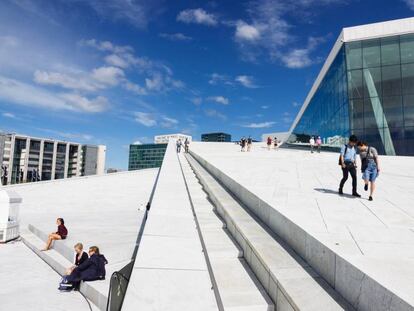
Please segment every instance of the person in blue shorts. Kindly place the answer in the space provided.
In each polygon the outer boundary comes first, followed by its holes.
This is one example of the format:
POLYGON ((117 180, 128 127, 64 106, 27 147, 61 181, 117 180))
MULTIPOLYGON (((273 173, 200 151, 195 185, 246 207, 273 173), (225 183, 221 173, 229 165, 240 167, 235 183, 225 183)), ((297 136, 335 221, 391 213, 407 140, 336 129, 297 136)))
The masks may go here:
POLYGON ((359 142, 358 145, 359 153, 361 160, 361 170, 363 175, 362 177, 365 183, 364 188, 365 191, 368 191, 368 187, 370 183, 370 192, 369 201, 373 201, 373 193, 376 187, 375 182, 380 170, 379 166, 378 153, 374 147, 368 146, 366 142, 359 142))

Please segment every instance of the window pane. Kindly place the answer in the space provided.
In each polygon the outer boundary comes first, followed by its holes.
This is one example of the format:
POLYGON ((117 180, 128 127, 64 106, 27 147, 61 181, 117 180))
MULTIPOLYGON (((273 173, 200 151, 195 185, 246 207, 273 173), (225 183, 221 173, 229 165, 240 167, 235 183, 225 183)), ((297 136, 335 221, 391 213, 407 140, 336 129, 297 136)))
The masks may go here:
POLYGON ((414 154, 414 127, 407 127, 404 129, 405 147, 405 155, 408 155, 413 156, 414 154))
POLYGON ((385 152, 384 146, 381 138, 381 134, 383 134, 384 129, 371 128, 373 129, 365 129, 364 134, 364 140, 371 146, 372 146, 377 149, 377 150, 380 154, 384 154, 385 152))
POLYGON ((387 124, 389 128, 394 128, 401 127, 403 124, 403 117, 402 100, 401 96, 396 96, 392 97, 384 97, 382 102, 383 102, 384 117, 386 122, 384 122, 385 127, 387 124))
POLYGON ((363 64, 364 68, 368 67, 372 67, 379 66, 380 64, 380 44, 379 40, 369 40, 363 42, 363 64))
POLYGON ((361 41, 356 42, 346 43, 346 57, 348 69, 355 69, 362 68, 362 50, 361 41))
POLYGON ((354 99, 350 101, 351 116, 351 127, 353 130, 358 129, 362 129, 364 128, 363 119, 363 100, 361 99, 354 99))
POLYGON ((362 74, 362 70, 353 70, 348 72, 348 77, 349 97, 352 98, 362 98, 363 96, 363 85, 362 74))
POLYGON ((381 71, 380 67, 375 67, 377 68, 368 68, 363 70, 364 80, 364 97, 377 97, 382 95, 381 86, 381 71))
POLYGON ((392 37, 390 38, 383 38, 381 41, 381 56, 382 64, 385 65, 390 65, 399 64, 400 62, 399 38, 397 37, 392 37))
POLYGON ((401 66, 402 76, 403 94, 414 94, 414 64, 405 64, 401 66))
POLYGON ((377 96, 377 98, 368 98, 364 99, 364 127, 367 128, 382 128, 383 126, 383 115, 379 113, 381 112, 381 107, 380 109, 381 104, 380 100, 377 96))
POLYGON ((406 127, 409 126, 414 126, 414 95, 406 95, 403 97, 404 115, 404 124, 406 127))
POLYGON ((400 37, 400 41, 401 41, 400 45, 401 51, 401 62, 404 63, 414 62, 414 34, 409 34, 411 35, 405 35, 400 37))
MULTIPOLYGON (((404 140, 404 128, 400 127, 402 128, 391 128, 389 129, 391 137, 392 145, 394 148, 396 154, 399 155, 405 155, 405 146, 406 144, 404 140)), ((386 149, 388 149, 392 146, 386 146, 386 149)))
POLYGON ((382 75, 383 85, 382 83, 383 91, 383 95, 385 96, 400 95, 401 93, 401 69, 399 65, 395 66, 388 66, 382 67, 382 75))

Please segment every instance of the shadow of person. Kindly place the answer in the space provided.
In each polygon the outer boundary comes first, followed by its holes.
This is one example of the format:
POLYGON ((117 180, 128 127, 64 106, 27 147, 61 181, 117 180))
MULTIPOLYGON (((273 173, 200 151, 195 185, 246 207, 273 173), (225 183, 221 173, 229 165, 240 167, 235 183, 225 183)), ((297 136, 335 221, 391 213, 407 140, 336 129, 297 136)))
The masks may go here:
POLYGON ((345 194, 339 195, 338 191, 336 189, 336 191, 331 189, 321 188, 315 188, 313 189, 321 193, 334 195, 339 196, 345 197, 354 199, 357 198, 349 194, 345 194))

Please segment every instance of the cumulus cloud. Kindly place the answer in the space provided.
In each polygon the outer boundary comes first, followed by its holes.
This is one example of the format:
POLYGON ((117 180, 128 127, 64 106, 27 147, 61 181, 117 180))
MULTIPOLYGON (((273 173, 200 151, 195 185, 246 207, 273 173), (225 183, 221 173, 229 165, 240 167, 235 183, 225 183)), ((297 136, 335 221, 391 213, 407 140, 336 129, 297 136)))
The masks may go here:
POLYGON ((126 81, 126 83, 124 85, 125 89, 126 89, 133 92, 138 95, 146 95, 147 93, 147 92, 145 88, 135 83, 129 82, 131 81, 126 81))
POLYGON ((96 81, 105 85, 113 86, 118 85, 120 81, 125 75, 122 69, 116 67, 110 66, 102 66, 104 67, 97 68, 93 70, 91 74, 92 78, 96 80, 96 81))
POLYGON ((236 23, 236 27, 235 36, 236 40, 247 41, 254 41, 259 39, 260 37, 260 31, 258 26, 250 25, 241 20, 236 23))
POLYGON ((215 26, 218 24, 218 20, 216 16, 214 14, 206 12, 204 9, 198 8, 196 9, 187 9, 180 12, 177 16, 177 21, 180 21, 188 24, 191 23, 200 24, 210 26, 215 26))
POLYGON ((166 128, 174 128, 177 124, 178 126, 179 121, 173 118, 167 117, 168 116, 164 116, 160 119, 162 119, 160 123, 161 127, 166 128))
POLYGON ((211 96, 207 98, 207 100, 215 102, 219 104, 226 105, 230 104, 229 103, 229 99, 223 96, 211 96))
POLYGON ((280 56, 283 63, 289 68, 302 68, 307 67, 318 61, 316 58, 316 60, 311 58, 311 53, 314 51, 318 44, 325 41, 325 37, 309 37, 308 44, 306 48, 299 49, 295 49, 291 50, 285 54, 280 56))
POLYGON ((81 112, 87 112, 91 113, 105 111, 109 106, 109 101, 104 97, 100 96, 91 99, 74 93, 54 93, 38 87, 2 76, 0 76, 0 99, 7 102, 30 107, 53 109, 54 110, 65 110, 81 112))
POLYGON ((147 127, 152 127, 157 125, 157 122, 155 118, 152 114, 143 112, 135 112, 135 121, 147 127))
POLYGON ((255 84, 254 78, 251 76, 244 75, 240 75, 235 78, 235 80, 238 82, 243 86, 247 88, 255 88, 259 87, 255 84))
POLYGON ((243 125, 243 127, 250 128, 268 128, 272 127, 275 123, 275 122, 268 121, 268 122, 255 123, 251 123, 249 124, 243 125))
POLYGON ((95 91, 103 87, 98 83, 93 78, 89 77, 85 74, 81 74, 71 75, 65 73, 51 72, 36 70, 34 74, 34 81, 39 84, 48 85, 56 85, 68 89, 88 91, 95 91))
POLYGON ((233 85, 233 81, 232 80, 229 76, 217 73, 212 73, 208 82, 209 84, 214 85, 220 84, 233 85))
POLYGON ((159 37, 172 41, 191 41, 192 39, 192 37, 185 35, 182 33, 161 33, 160 32, 159 37))

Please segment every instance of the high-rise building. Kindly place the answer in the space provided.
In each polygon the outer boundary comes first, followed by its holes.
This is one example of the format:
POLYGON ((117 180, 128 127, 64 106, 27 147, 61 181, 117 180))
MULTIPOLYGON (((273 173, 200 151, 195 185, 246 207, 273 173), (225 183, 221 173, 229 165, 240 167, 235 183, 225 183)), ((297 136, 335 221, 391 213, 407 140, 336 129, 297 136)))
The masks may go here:
POLYGON ((162 143, 157 143, 155 144, 131 144, 129 151, 129 159, 128 170, 136 170, 150 168, 161 167, 166 149, 168 144, 162 143))
POLYGON ((100 174, 104 174, 106 147, 102 145, 98 146, 83 145, 78 143, 69 142, 43 138, 39 138, 16 134, 0 134, 0 156, 2 184, 9 184, 60 179, 81 176, 100 174))
POLYGON ((322 136, 324 147, 338 147, 345 142, 350 134, 355 134, 360 139, 377 148, 380 153, 390 155, 414 155, 414 18, 403 19, 347 28, 343 29, 322 68, 290 130, 290 136, 287 144, 291 146, 307 144, 311 136, 322 136))
POLYGON ((181 139, 182 143, 183 142, 187 139, 191 142, 192 140, 192 136, 187 135, 178 133, 180 134, 174 134, 158 135, 154 137, 154 143, 159 144, 167 144, 170 139, 174 139, 177 140, 181 139))
POLYGON ((201 135, 201 140, 204 142, 231 142, 231 135, 226 133, 218 132, 216 133, 206 133, 201 135))

